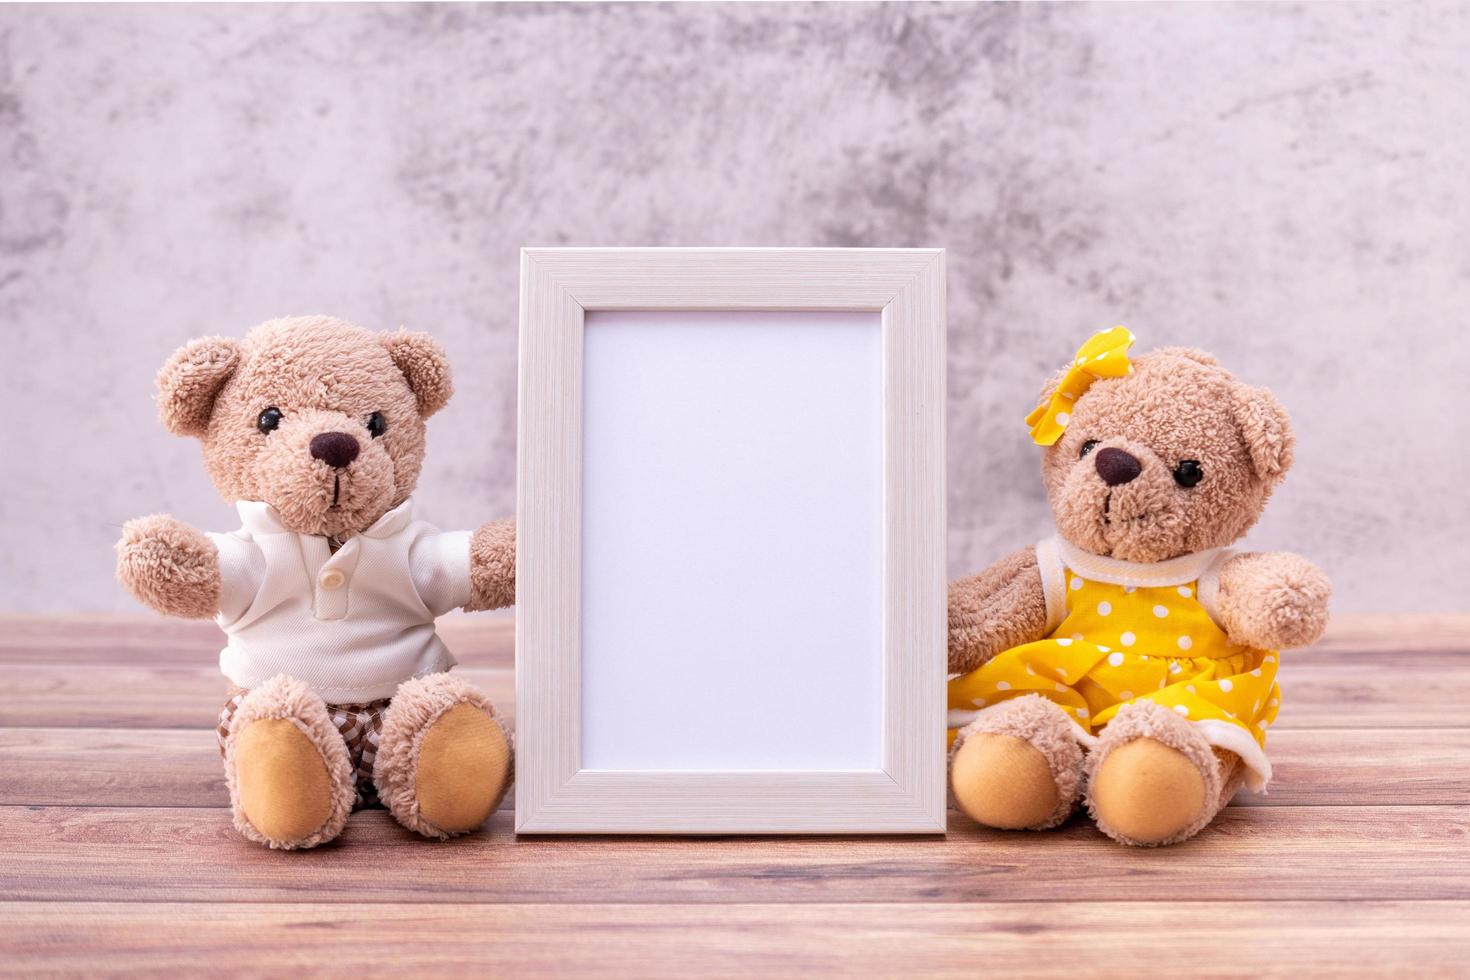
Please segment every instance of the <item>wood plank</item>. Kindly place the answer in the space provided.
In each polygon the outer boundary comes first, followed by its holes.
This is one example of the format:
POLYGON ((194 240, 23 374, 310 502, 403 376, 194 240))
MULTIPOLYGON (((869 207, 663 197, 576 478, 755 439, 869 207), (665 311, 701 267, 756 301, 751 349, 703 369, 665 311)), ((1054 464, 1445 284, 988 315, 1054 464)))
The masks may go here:
POLYGON ((1145 965, 1168 973, 1186 960, 1192 977, 1259 976, 1462 976, 1470 956, 1470 902, 1286 903, 1233 901, 1191 904, 1093 901, 1072 903, 928 905, 853 904, 682 906, 660 905, 354 905, 0 904, 0 968, 23 975, 117 973, 214 973, 232 967, 267 974, 301 970, 347 975, 472 973, 490 969, 498 975, 622 976, 737 976, 790 975, 975 977, 984 974, 1066 978, 1136 976, 1145 965))
MULTIPOLYGON (((128 662, 157 666, 208 666, 215 663, 224 636, 212 621, 175 620, 141 613, 136 615, 0 615, 0 664, 83 664, 128 662)), ((1380 662, 1414 653, 1470 653, 1470 613, 1437 613, 1433 614, 1343 614, 1334 616, 1323 639, 1311 649, 1288 652, 1287 663, 1328 657, 1340 661, 1380 662)), ((462 664, 480 667, 512 667, 514 659, 514 617, 506 611, 481 614, 453 614, 438 621, 440 634, 462 664)))
MULTIPOLYGON (((18 728, 0 730, 0 804, 25 805, 217 807, 228 805, 221 765, 212 730, 18 728)), ((1470 804, 1470 729, 1432 730, 1427 729, 1339 730, 1285 729, 1272 734, 1270 748, 1276 775, 1268 795, 1241 793, 1236 806, 1369 806, 1470 804)))
POLYGON ((222 762, 213 730, 99 728, 0 728, 0 805, 36 805, 228 807, 222 762))
POLYGON ((1470 658, 1457 653, 1421 653, 1400 655, 1389 664, 1383 661, 1362 663, 1338 660, 1336 654, 1309 661, 1283 662, 1278 676, 1284 698, 1275 728, 1414 728, 1425 727, 1470 728, 1470 658))
MULTIPOLYGON (((229 685, 216 667, 33 665, 0 665, 0 727, 108 727, 201 729, 214 726, 229 685)), ((481 688, 512 721, 514 717, 514 679, 511 669, 464 668, 455 672, 481 688)))
MULTIPOLYGON (((213 724, 228 684, 213 666, 0 664, 0 727, 81 727, 198 728, 213 724)), ((1285 696, 1277 728, 1379 727, 1384 728, 1470 728, 1470 658, 1453 653, 1397 654, 1390 669, 1384 662, 1335 662, 1332 657, 1283 664, 1280 676, 1285 696)), ((504 711, 514 716, 512 669, 468 667, 458 672, 481 687, 504 711)))
MULTIPOLYGON (((157 616, 44 616, 0 615, 0 665, 129 663, 147 666, 209 667, 216 664, 225 636, 212 621, 169 619, 157 616)), ((484 614, 455 614, 439 619, 438 631, 455 656, 466 666, 511 668, 514 663, 514 617, 504 611, 484 614)))
POLYGON ((1470 612, 1440 612, 1436 613, 1358 613, 1333 615, 1325 634, 1315 646, 1301 653, 1339 654, 1349 652, 1366 652, 1391 658, 1399 651, 1470 653, 1470 612))
MULTIPOLYGON (((1470 940, 1470 731, 1470 616, 1340 617, 1318 648, 1288 655, 1282 674, 1287 701, 1270 745, 1278 776, 1268 797, 1244 796, 1201 836, 1175 848, 1144 852, 1118 847, 1080 818, 1049 834, 994 833, 952 814, 949 838, 516 839, 506 809, 481 833, 443 844, 420 841, 379 811, 355 814, 341 842, 303 855, 271 852, 241 840, 230 826, 218 757, 209 728, 226 684, 214 666, 219 634, 209 623, 0 617, 0 727, 0 751, 0 894, 19 901, 0 903, 0 972, 65 973, 207 969, 248 956, 254 969, 433 970, 638 974, 829 972, 885 974, 1001 972, 1130 974, 1188 952, 1191 976, 1302 973, 1464 975, 1470 940)), ((511 710, 513 625, 507 617, 462 617, 443 629, 473 680, 511 710)))
POLYGON ((514 837, 512 815, 501 810, 481 832, 447 842, 425 842, 398 826, 382 810, 356 813, 337 843, 305 852, 272 852, 237 836, 224 809, 0 807, 0 835, 8 852, 0 867, 0 894, 18 900, 261 902, 373 900, 383 902, 643 902, 854 902, 1057 901, 1089 896, 1181 902, 1253 898, 1277 901, 1470 899, 1470 807, 1232 807, 1199 837, 1174 847, 1151 850, 1123 848, 1080 819, 1049 833, 989 831, 952 814, 948 838, 556 838, 514 837))
POLYGON ((1268 747, 1274 778, 1266 795, 1241 791, 1234 800, 1234 806, 1319 806, 1470 805, 1470 729, 1301 729, 1278 729, 1269 736, 1268 747))

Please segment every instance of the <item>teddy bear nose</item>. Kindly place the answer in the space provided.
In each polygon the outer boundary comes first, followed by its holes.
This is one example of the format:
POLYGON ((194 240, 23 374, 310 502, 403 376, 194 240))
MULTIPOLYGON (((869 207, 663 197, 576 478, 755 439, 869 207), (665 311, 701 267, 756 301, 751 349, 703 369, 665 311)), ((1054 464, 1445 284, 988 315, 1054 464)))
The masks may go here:
POLYGON ((310 453, 313 458, 320 460, 335 468, 343 468, 353 462, 359 454, 360 448, 358 441, 351 435, 341 432, 326 432, 314 436, 309 445, 310 453))
POLYGON ((1141 473, 1141 464, 1135 457, 1125 451, 1115 448, 1105 448, 1098 452, 1095 458, 1095 469, 1107 485, 1114 486, 1128 483, 1141 473))

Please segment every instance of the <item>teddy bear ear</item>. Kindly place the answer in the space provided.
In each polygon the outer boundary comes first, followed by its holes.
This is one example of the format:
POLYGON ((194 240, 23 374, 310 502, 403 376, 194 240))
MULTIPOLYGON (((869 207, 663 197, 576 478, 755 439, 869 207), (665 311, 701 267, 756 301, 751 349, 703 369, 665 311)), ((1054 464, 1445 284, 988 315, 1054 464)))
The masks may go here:
POLYGON ((380 340, 395 364, 406 379, 415 397, 421 417, 427 418, 445 406, 453 393, 451 372, 447 355, 439 345, 426 333, 401 330, 394 333, 380 335, 380 340))
POLYGON ((1255 473, 1262 479, 1273 483, 1282 479, 1292 462, 1295 438, 1286 410, 1269 390, 1238 383, 1233 393, 1233 411, 1250 455, 1255 473))
POLYGON ((208 337, 192 340, 174 352, 159 371, 156 380, 159 417, 167 429, 176 435, 200 437, 206 434, 217 397, 238 366, 240 355, 238 341, 223 337, 208 337))

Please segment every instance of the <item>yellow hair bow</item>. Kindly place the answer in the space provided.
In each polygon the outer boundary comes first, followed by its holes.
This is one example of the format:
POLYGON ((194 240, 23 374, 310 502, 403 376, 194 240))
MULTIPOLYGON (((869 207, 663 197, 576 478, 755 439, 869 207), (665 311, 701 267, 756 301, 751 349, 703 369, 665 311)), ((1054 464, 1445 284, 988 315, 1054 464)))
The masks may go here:
POLYGON ((1031 428, 1031 437, 1036 444, 1049 447, 1059 440, 1069 422, 1073 403, 1097 379, 1122 377, 1131 372, 1127 351, 1136 337, 1122 325, 1095 334, 1084 343, 1048 401, 1034 409, 1024 420, 1031 428))

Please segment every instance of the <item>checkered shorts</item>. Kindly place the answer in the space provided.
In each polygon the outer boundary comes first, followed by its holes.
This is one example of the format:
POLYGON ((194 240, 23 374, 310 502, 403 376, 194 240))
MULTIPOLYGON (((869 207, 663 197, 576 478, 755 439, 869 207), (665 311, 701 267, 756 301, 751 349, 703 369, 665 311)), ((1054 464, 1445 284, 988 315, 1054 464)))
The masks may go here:
MULTIPOLYGON (((357 795, 357 808, 374 806, 378 803, 376 789, 372 781, 373 768, 379 748, 384 716, 390 702, 389 698, 361 704, 326 706, 330 719, 341 735, 347 747, 350 759, 354 767, 357 795)), ((220 751, 223 758, 231 720, 249 691, 236 689, 232 691, 220 712, 216 731, 220 751)))

